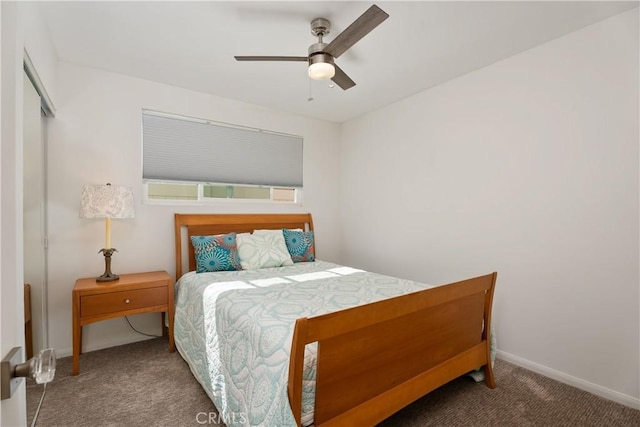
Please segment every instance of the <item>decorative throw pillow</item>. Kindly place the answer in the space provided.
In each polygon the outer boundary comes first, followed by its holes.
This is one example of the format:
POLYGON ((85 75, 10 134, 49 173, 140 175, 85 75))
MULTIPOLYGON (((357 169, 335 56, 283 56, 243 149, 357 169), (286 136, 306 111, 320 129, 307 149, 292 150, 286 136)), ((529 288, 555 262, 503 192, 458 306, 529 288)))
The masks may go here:
POLYGON ((279 229, 274 233, 269 233, 253 234, 245 233, 237 235, 238 252, 241 264, 243 269, 255 269, 271 267, 277 267, 289 265, 294 265, 284 240, 283 234, 279 229))
POLYGON ((287 229, 283 229, 283 233, 287 248, 294 263, 299 262, 306 262, 315 261, 314 246, 314 240, 313 231, 296 231, 287 229))
POLYGON ((191 240, 194 250, 196 261, 196 273, 208 272, 241 270, 242 268, 238 254, 236 239, 236 232, 226 234, 207 236, 191 236, 191 240))

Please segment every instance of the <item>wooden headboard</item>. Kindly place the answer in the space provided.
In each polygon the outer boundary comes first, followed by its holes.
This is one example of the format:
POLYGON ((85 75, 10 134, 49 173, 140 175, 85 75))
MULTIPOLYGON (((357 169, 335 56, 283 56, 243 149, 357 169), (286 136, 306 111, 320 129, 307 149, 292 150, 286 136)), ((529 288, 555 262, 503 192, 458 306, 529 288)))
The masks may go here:
POLYGON ((250 232, 256 229, 280 229, 284 228, 295 229, 299 228, 308 231, 313 231, 312 217, 310 213, 290 214, 181 214, 175 213, 175 245, 176 281, 187 271, 183 271, 183 251, 184 245, 182 228, 186 228, 186 246, 188 250, 188 272, 196 269, 193 247, 190 243, 190 236, 223 234, 231 232, 243 233, 250 232))

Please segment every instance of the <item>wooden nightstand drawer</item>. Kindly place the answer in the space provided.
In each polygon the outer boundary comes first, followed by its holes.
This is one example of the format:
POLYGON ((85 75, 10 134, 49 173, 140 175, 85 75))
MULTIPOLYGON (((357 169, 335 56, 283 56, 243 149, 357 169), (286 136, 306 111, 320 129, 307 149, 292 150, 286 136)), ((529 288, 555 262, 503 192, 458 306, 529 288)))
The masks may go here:
POLYGON ((162 306, 166 306, 168 301, 167 286, 162 287, 132 290, 85 296, 81 297, 81 311, 80 316, 85 317, 137 309, 147 307, 162 306))

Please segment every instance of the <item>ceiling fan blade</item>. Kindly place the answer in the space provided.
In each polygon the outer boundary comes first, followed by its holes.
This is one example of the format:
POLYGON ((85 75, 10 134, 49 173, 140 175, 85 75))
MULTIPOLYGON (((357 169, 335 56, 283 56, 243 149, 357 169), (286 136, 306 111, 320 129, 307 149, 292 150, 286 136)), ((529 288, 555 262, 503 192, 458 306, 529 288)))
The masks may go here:
POLYGON ((335 71, 335 75, 331 80, 344 90, 346 90, 356 85, 356 84, 344 71, 334 64, 335 71))
POLYGON ((309 57, 290 56, 233 56, 238 61, 302 61, 307 62, 309 57))
POLYGON ((377 6, 373 5, 366 11, 342 32, 329 43, 324 50, 335 58, 339 57, 343 53, 390 16, 377 6))

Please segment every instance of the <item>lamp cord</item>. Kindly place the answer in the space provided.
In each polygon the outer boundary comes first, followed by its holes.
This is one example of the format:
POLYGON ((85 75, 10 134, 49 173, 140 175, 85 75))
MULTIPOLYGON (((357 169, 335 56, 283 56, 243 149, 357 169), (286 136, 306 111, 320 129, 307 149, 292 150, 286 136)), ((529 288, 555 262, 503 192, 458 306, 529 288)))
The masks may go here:
POLYGON ((132 330, 142 335, 155 338, 159 338, 163 336, 162 335, 158 336, 159 335, 154 335, 145 333, 138 330, 132 325, 128 318, 128 316, 124 316, 125 319, 132 330))
POLYGON ((39 413, 41 407, 45 396, 46 392, 47 383, 44 383, 44 386, 42 394, 33 419, 31 425, 31 427, 34 427, 36 423, 39 413))

